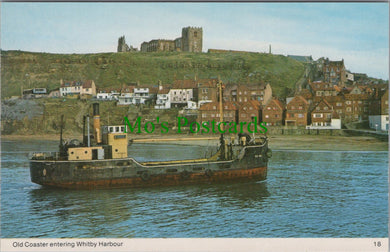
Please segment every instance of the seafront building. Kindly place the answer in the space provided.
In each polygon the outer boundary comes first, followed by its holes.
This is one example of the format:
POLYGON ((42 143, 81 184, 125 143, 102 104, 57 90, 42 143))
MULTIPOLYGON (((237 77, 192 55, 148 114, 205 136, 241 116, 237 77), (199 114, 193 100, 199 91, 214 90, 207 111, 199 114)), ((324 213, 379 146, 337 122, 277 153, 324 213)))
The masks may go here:
MULTIPOLYGON (((389 127, 388 96, 388 86, 367 81, 367 76, 360 74, 353 74, 345 70, 344 61, 331 61, 321 58, 315 66, 316 76, 313 80, 308 76, 307 82, 298 87, 294 95, 283 99, 273 96, 271 83, 262 82, 256 83, 224 83, 222 95, 217 88, 218 78, 198 79, 196 75, 193 79, 176 79, 170 83, 162 84, 160 80, 158 86, 152 85, 141 85, 137 83, 130 83, 119 88, 110 87, 106 84, 106 88, 97 89, 94 80, 68 81, 60 80, 60 87, 50 91, 45 88, 33 88, 21 91, 24 99, 32 99, 46 97, 78 98, 85 99, 96 99, 102 101, 116 101, 117 106, 144 105, 157 109, 165 110, 170 109, 191 110, 193 114, 197 114, 199 123, 209 120, 219 121, 220 115, 217 106, 221 95, 227 110, 224 120, 239 122, 251 122, 254 117, 270 126, 305 127, 309 129, 339 129, 355 123, 366 123, 371 129, 387 131, 389 127)), ((313 64, 310 57, 292 56, 307 64, 313 64)))

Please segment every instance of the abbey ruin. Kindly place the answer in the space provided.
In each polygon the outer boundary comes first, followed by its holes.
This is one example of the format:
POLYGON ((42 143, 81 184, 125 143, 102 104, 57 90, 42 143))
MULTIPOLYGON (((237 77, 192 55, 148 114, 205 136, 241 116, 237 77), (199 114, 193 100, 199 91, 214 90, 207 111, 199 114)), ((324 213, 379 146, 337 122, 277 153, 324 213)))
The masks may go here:
MULTIPOLYGON (((141 44, 140 51, 145 52, 152 52, 171 51, 194 52, 202 52, 203 38, 203 29, 200 27, 186 27, 182 29, 182 36, 173 40, 161 39, 155 39, 148 42, 144 42, 141 44)), ((118 39, 118 47, 117 52, 125 52, 137 50, 132 47, 130 47, 126 44, 124 36, 118 39)))

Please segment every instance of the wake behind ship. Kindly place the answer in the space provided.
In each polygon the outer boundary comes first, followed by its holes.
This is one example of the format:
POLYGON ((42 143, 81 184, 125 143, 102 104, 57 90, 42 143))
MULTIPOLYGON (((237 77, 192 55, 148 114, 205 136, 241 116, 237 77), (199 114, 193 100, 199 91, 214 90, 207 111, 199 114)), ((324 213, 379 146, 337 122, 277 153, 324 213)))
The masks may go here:
POLYGON ((79 189, 85 188, 89 189, 104 188, 166 186, 241 181, 258 181, 265 180, 267 176, 267 167, 268 159, 273 155, 268 146, 268 137, 252 138, 248 135, 241 135, 228 139, 222 134, 220 138, 220 145, 217 153, 209 158, 185 160, 140 162, 128 156, 128 138, 123 126, 106 126, 100 127, 99 104, 95 103, 93 107, 93 114, 94 144, 91 144, 89 132, 85 137, 85 125, 83 133, 83 142, 73 140, 66 144, 62 139, 62 126, 59 152, 51 153, 34 153, 30 159, 30 173, 32 182, 45 186, 79 189))

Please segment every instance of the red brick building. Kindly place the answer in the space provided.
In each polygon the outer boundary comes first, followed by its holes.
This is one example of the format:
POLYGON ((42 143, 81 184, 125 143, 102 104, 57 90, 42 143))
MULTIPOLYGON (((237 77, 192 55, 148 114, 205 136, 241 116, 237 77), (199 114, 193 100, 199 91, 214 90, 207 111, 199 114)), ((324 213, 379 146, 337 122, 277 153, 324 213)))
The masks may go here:
MULTIPOLYGON (((220 121, 220 103, 218 102, 213 102, 204 104, 199 108, 198 113, 198 117, 197 121, 200 123, 207 122, 212 122, 214 119, 215 123, 220 121)), ((238 109, 236 105, 232 102, 224 102, 223 105, 223 121, 226 122, 237 122, 238 118, 238 109)))
POLYGON ((254 118, 257 117, 257 122, 261 122, 262 107, 260 101, 251 100, 250 101, 238 104, 239 109, 238 110, 238 121, 241 122, 253 122, 254 118))
POLYGON ((309 82, 309 87, 312 93, 313 93, 314 99, 315 101, 319 101, 324 97, 335 96, 339 93, 338 91, 339 89, 332 84, 327 82, 317 81, 313 82, 309 82))
POLYGON ((197 100, 197 101, 201 103, 204 102, 210 102, 208 101, 216 102, 219 100, 218 97, 218 91, 217 87, 218 79, 199 79, 201 80, 196 81, 197 84, 195 89, 198 90, 193 92, 198 95, 197 100))
POLYGON ((331 83, 333 85, 338 85, 343 86, 346 82, 346 71, 343 58, 341 61, 330 61, 328 58, 323 60, 322 69, 323 74, 325 82, 331 83))
POLYGON ((285 105, 280 101, 275 98, 271 100, 263 107, 262 112, 262 121, 267 123, 267 125, 274 126, 282 126, 284 123, 285 105))
POLYGON ((241 102, 246 102, 251 100, 251 92, 249 88, 248 88, 244 85, 231 84, 227 84, 223 92, 223 97, 224 101, 241 102))
POLYGON ((369 110, 369 104, 371 99, 370 95, 366 94, 345 94, 344 97, 345 102, 344 109, 344 122, 360 121, 364 120, 368 120, 369 110))
POLYGON ((285 124, 287 126, 305 126, 310 124, 309 102, 304 98, 301 96, 295 96, 287 105, 285 124))
POLYGON ((247 102, 251 100, 255 100, 260 102, 262 106, 269 102, 272 98, 272 89, 270 84, 263 84, 248 84, 244 85, 236 84, 227 84, 224 89, 223 96, 225 101, 242 102, 247 102))
MULTIPOLYGON (((314 126, 331 126, 331 122, 332 116, 334 112, 333 107, 327 100, 323 99, 317 104, 315 106, 312 112, 311 113, 311 124, 314 126)), ((338 117, 336 113, 335 112, 335 117, 338 117)))

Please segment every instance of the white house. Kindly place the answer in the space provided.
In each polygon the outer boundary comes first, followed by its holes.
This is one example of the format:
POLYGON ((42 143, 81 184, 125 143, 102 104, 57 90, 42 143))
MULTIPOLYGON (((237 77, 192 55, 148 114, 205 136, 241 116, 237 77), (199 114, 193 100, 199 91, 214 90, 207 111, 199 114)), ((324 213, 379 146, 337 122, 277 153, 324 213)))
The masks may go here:
POLYGON ((353 82, 354 80, 354 74, 350 73, 351 72, 346 71, 346 79, 349 81, 353 82))
POLYGON ((132 93, 128 93, 130 94, 120 94, 122 95, 118 97, 118 101, 117 105, 128 105, 135 104, 134 101, 134 94, 132 93))
POLYGON ((122 91, 119 97, 118 96, 118 101, 117 105, 128 105, 132 104, 136 105, 141 104, 145 104, 146 100, 150 100, 151 96, 149 92, 149 88, 145 87, 130 87, 126 89, 122 88, 122 91))
POLYGON ((330 124, 328 123, 312 123, 312 125, 310 125, 306 126, 306 129, 341 129, 341 119, 339 118, 332 118, 330 124))
POLYGON ((185 108, 190 109, 197 109, 198 107, 197 108, 197 103, 193 101, 187 101, 187 107, 185 108))
POLYGON ((149 88, 145 87, 136 87, 135 89, 134 87, 133 104, 145 104, 145 101, 149 99, 149 88))
POLYGON ((72 94, 77 94, 81 96, 84 95, 96 96, 96 86, 93 80, 79 81, 63 81, 61 78, 60 85, 60 96, 63 97, 72 94))
POLYGON ((193 99, 193 89, 191 88, 185 89, 187 88, 173 88, 169 90, 169 95, 171 103, 171 107, 184 107, 186 106, 188 101, 192 101, 193 99))
POLYGON ((167 109, 171 108, 171 103, 169 93, 169 89, 165 88, 166 89, 160 88, 157 94, 157 96, 155 108, 158 109, 167 109))
POLYGON ((97 94, 97 99, 102 100, 118 100, 118 98, 120 95, 120 91, 117 89, 101 89, 103 90, 99 90, 99 92, 97 94))

